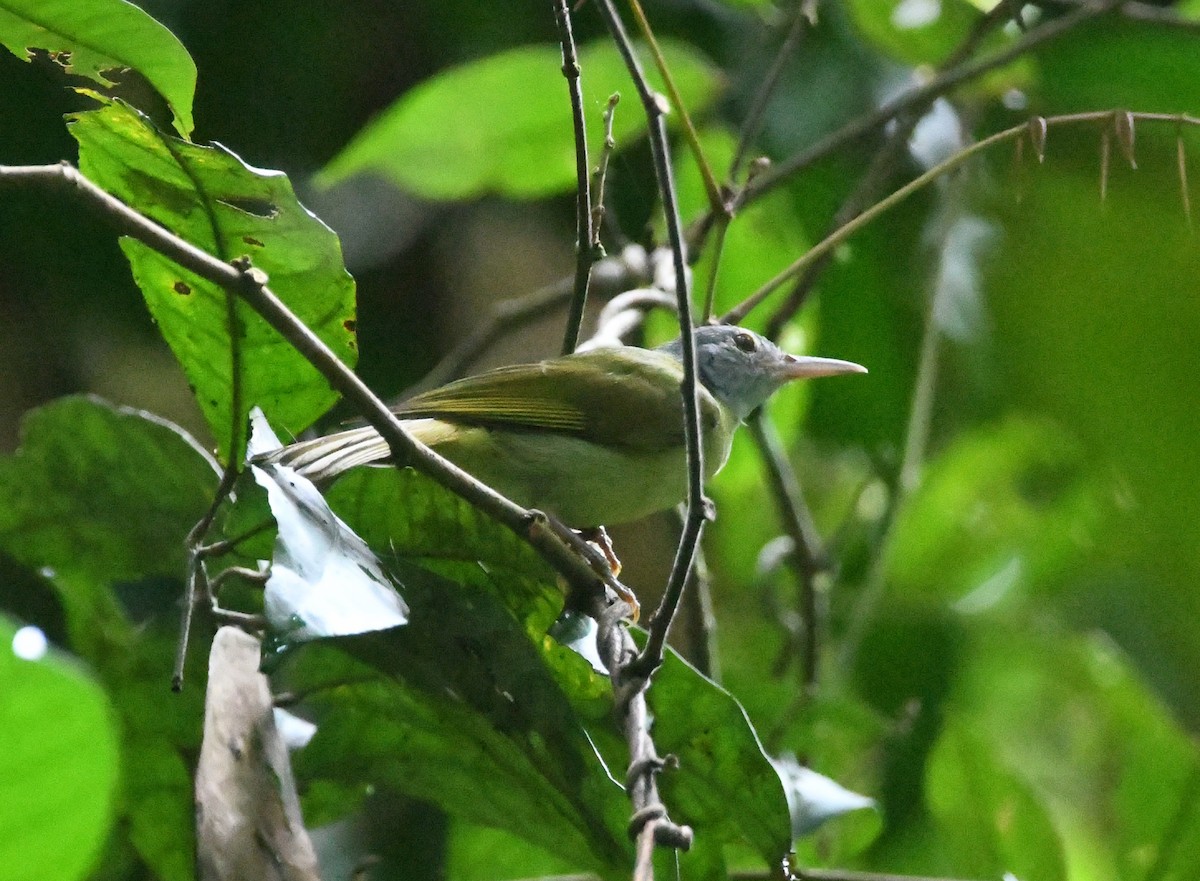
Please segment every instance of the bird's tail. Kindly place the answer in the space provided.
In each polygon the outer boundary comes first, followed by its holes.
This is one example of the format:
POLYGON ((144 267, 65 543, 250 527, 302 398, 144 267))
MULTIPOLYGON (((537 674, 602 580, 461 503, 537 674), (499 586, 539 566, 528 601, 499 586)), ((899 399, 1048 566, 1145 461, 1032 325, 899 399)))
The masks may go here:
POLYGON ((387 444, 373 427, 364 426, 289 445, 259 457, 262 461, 280 464, 293 468, 302 476, 318 484, 327 484, 351 468, 386 461, 391 455, 387 444))

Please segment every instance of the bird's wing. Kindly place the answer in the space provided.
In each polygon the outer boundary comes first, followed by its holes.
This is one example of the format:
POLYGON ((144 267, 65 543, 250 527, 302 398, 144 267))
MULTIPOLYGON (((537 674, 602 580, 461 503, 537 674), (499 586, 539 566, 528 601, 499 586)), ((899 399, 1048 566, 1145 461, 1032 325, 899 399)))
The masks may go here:
MULTIPOLYGON (((682 409, 679 396, 682 367, 674 357, 660 352, 629 347, 612 347, 532 364, 500 368, 477 376, 465 378, 414 397, 395 409, 401 417, 429 417, 465 424, 558 432, 577 436, 603 445, 634 450, 663 450, 683 444, 682 409)), ((705 392, 705 422, 711 422, 720 417, 715 400, 705 392)))

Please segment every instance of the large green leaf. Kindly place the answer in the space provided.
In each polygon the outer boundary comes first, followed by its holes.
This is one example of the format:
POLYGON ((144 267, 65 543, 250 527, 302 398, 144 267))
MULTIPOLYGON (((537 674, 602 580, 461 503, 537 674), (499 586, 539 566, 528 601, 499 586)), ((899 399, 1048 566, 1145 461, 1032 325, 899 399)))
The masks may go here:
MULTIPOLYGON (((463 199, 494 192, 517 198, 537 198, 572 188, 576 181, 571 116, 558 46, 536 45, 510 50, 443 72, 409 91, 369 124, 323 171, 319 181, 327 186, 356 173, 374 172, 421 196, 433 199, 463 199)), ((610 41, 582 45, 579 52, 589 143, 598 146, 603 140, 602 111, 610 94, 620 91, 625 99, 615 116, 613 131, 619 145, 626 145, 645 128, 645 120, 624 65, 610 41)), ((720 81, 717 73, 693 47, 666 40, 662 47, 674 80, 690 113, 698 112, 716 97, 720 81)))
POLYGON ((541 655, 524 630, 492 596, 411 567, 398 568, 411 614, 408 625, 387 631, 305 644, 284 660, 288 687, 315 692, 312 701, 320 725, 316 737, 297 757, 299 779, 361 787, 384 785, 437 803, 454 816, 510 832, 582 869, 616 877, 625 874, 633 856, 624 831, 630 809, 623 791, 602 762, 566 695, 545 668, 541 655))
POLYGON ((164 97, 173 111, 176 129, 186 138, 193 131, 192 104, 197 74, 195 64, 183 45, 169 30, 136 6, 123 0, 0 0, 0 42, 20 58, 31 60, 34 49, 45 51, 69 73, 87 77, 104 86, 113 85, 112 75, 126 69, 137 71, 164 97))
POLYGON ((194 749, 199 739, 201 689, 191 686, 179 697, 167 691, 174 645, 175 605, 162 601, 164 589, 174 598, 181 589, 186 535, 210 503, 219 478, 214 462, 177 428, 139 411, 114 407, 93 398, 65 398, 31 413, 24 423, 21 447, 15 455, 0 461, 0 549, 50 579, 62 602, 73 649, 93 663, 107 687, 123 726, 122 812, 139 855, 164 879, 182 881, 192 875, 190 781, 179 748, 194 749), (166 635, 132 624, 113 590, 119 583, 126 598, 143 597, 147 606, 169 609, 171 626, 166 635))
POLYGON ((118 766, 117 739, 109 707, 101 689, 92 680, 54 654, 45 654, 31 630, 21 635, 34 637, 32 651, 21 650, 23 640, 14 638, 19 630, 8 619, 0 617, 0 728, 4 733, 4 747, 0 754, 0 855, 5 877, 17 881, 72 881, 86 875, 112 822, 118 766))
POLYGON ((732 695, 704 677, 671 650, 648 692, 648 704, 654 716, 653 736, 660 752, 677 756, 680 767, 660 778, 665 800, 674 820, 695 825, 698 834, 712 835, 722 841, 746 841, 770 867, 775 868, 792 847, 792 828, 786 795, 779 774, 768 759, 747 716, 732 695))
POLYGON ((1074 574, 1084 555, 1090 554, 1110 503, 1099 481, 1087 469, 1079 445, 1048 423, 1014 419, 964 435, 931 461, 918 488, 899 511, 886 555, 888 576, 894 590, 908 594, 935 593, 957 601, 961 611, 976 612, 1055 587, 1074 574))
POLYGON ((380 555, 400 557, 460 583, 473 584, 494 594, 516 619, 525 622, 532 637, 540 638, 561 612, 563 596, 554 573, 526 542, 429 478, 411 469, 372 468, 355 470, 337 482, 327 495, 331 508, 380 555))
MULTIPOLYGON (((219 477, 215 464, 191 439, 169 423, 134 409, 116 407, 92 397, 67 397, 30 412, 23 423, 21 445, 13 456, 0 460, 0 548, 30 568, 47 569, 47 575, 65 574, 103 581, 130 581, 151 576, 183 574, 185 536, 212 500, 219 477)), ((84 613, 75 624, 83 631, 95 624, 94 608, 82 598, 84 613)))
MULTIPOLYGON (((344 268, 337 236, 298 203, 286 175, 250 168, 225 148, 200 146, 162 135, 141 114, 120 103, 70 117, 70 130, 80 144, 80 167, 90 179, 196 246, 225 261, 246 255, 269 276, 273 291, 348 364, 355 362, 354 283, 344 268)), ((232 294, 192 274, 133 239, 121 241, 151 311, 185 371, 226 459, 242 457, 249 409, 259 405, 274 425, 295 435, 332 405, 337 396, 314 368, 259 317, 232 294)))
POLYGON ((943 733, 930 759, 926 784, 928 802, 943 826, 947 843, 953 848, 959 873, 991 876, 1011 872, 1015 877, 1063 881, 1066 877, 1066 862, 1062 844, 1047 811, 1029 785, 1004 766, 986 742, 961 725, 951 724, 943 733))

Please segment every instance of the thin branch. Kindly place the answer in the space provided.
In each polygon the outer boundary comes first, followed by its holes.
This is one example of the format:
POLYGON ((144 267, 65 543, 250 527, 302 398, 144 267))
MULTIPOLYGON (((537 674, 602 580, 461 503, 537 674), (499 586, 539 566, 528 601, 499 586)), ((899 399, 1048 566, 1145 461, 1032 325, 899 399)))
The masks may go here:
POLYGON ((605 212, 604 202, 607 172, 611 157, 615 149, 616 143, 613 134, 613 124, 616 108, 620 99, 619 93, 613 93, 609 98, 603 116, 604 138, 599 159, 593 180, 592 195, 592 238, 591 245, 595 255, 600 256, 602 250, 600 234, 605 212))
MULTIPOLYGON (((406 396, 439 386, 462 375, 486 350, 512 330, 530 324, 548 313, 569 303, 574 290, 573 278, 564 278, 534 292, 497 303, 489 315, 477 324, 470 334, 461 341, 418 383, 407 391, 406 396)), ((631 245, 618 255, 602 259, 593 266, 591 274, 591 294, 605 296, 646 284, 650 281, 652 261, 641 246, 631 245)))
POLYGON ((689 659, 701 673, 719 684, 722 680, 717 639, 717 621, 714 610, 710 575, 702 545, 697 551, 692 581, 683 598, 683 613, 686 617, 688 630, 692 637, 689 659))
POLYGON ((699 406, 696 356, 685 247, 672 171, 662 106, 654 92, 650 89, 623 24, 611 0, 598 0, 597 4, 633 80, 647 118, 652 152, 672 255, 679 315, 684 376, 681 388, 688 464, 687 514, 668 583, 661 602, 648 623, 649 638, 635 668, 647 677, 661 664, 667 637, 691 569, 704 524, 711 515, 711 503, 704 495, 704 457, 699 406))
POLYGON ((711 321, 715 303, 715 294, 729 226, 732 218, 728 215, 721 214, 716 216, 715 227, 715 242, 713 246, 712 268, 709 274, 705 292, 704 304, 702 314, 702 322, 707 323, 711 321))
POLYGON ((587 560, 565 543, 542 513, 520 507, 412 438, 386 405, 318 337, 285 306, 267 286, 265 274, 242 261, 226 264, 153 222, 94 184, 68 163, 46 166, 0 166, 0 185, 37 185, 64 190, 99 210, 119 231, 140 241, 189 270, 239 296, 291 344, 357 409, 388 443, 393 461, 406 463, 465 500, 521 537, 576 589, 591 597, 603 595, 606 583, 587 560))
POLYGON ((231 461, 225 468, 209 508, 190 531, 185 541, 187 553, 186 585, 171 682, 172 691, 178 692, 182 690, 190 632, 195 611, 202 593, 200 581, 203 577, 203 541, 215 518, 217 512, 234 487, 239 471, 239 467, 231 461))
POLYGON ((679 114, 685 137, 693 154, 701 175, 711 210, 717 213, 728 213, 725 200, 715 176, 703 152, 697 132, 671 74, 663 54, 639 0, 628 0, 629 4, 640 29, 647 42, 650 53, 662 78, 674 110, 679 114))
POLYGON ((663 108, 657 95, 649 87, 620 16, 610 0, 597 0, 597 5, 633 81, 647 119, 652 156, 672 254, 681 339, 684 378, 681 387, 688 469, 688 491, 685 524, 662 602, 650 620, 647 644, 641 655, 631 656, 632 640, 622 627, 610 627, 606 641, 619 663, 609 667, 618 696, 618 707, 625 707, 625 729, 631 757, 627 783, 634 809, 630 830, 636 840, 635 880, 646 881, 653 878, 652 854, 655 843, 687 850, 691 843, 691 830, 671 823, 657 793, 656 774, 661 767, 649 735, 645 707, 645 693, 651 673, 661 664, 667 636, 688 578, 711 502, 704 497, 704 469, 703 438, 699 410, 698 374, 685 247, 671 165, 663 108))
POLYGON ((812 24, 806 0, 799 0, 795 4, 791 25, 769 68, 762 78, 754 95, 741 125, 738 142, 728 171, 730 181, 737 180, 753 144, 761 133, 766 109, 774 93, 784 69, 812 24))
POLYGON ((821 632, 818 610, 816 579, 826 567, 825 555, 797 477, 775 428, 761 407, 748 423, 752 436, 764 462, 781 523, 793 546, 788 558, 796 573, 799 584, 799 610, 801 627, 799 636, 801 688, 799 697, 810 699, 815 693, 818 682, 821 632))
POLYGON ((738 206, 759 199, 782 184, 793 175, 881 127, 902 112, 927 103, 960 85, 996 68, 1009 63, 1037 46, 1062 35, 1084 22, 1110 11, 1123 0, 1102 0, 1098 3, 1083 5, 1060 18, 1053 19, 1029 31, 1009 46, 991 56, 964 63, 946 70, 924 84, 913 88, 882 104, 875 110, 858 117, 799 153, 774 165, 754 180, 746 189, 738 206))
POLYGON ((554 0, 554 11, 560 35, 563 74, 567 81, 572 117, 577 177, 576 198, 577 229, 576 238, 576 264, 571 303, 567 319, 561 352, 565 355, 574 351, 577 346, 588 294, 591 271, 597 256, 593 243, 594 239, 592 205, 590 189, 590 166, 588 154, 580 70, 572 28, 570 13, 566 0, 554 0))
POLYGON ((633 809, 629 830, 636 843, 635 881, 649 881, 653 878, 652 853, 655 844, 685 850, 691 847, 693 833, 690 827, 676 825, 670 821, 657 789, 657 776, 667 765, 658 755, 649 731, 649 719, 645 696, 648 679, 630 669, 637 658, 637 648, 628 631, 610 610, 594 601, 589 614, 598 622, 597 649, 601 659, 610 672, 614 693, 614 711, 631 753, 626 785, 633 809))
MULTIPOLYGON (((1030 123, 1022 123, 991 135, 966 147, 911 181, 835 230, 789 266, 720 318, 720 323, 739 323, 754 308, 782 285, 828 255, 857 231, 883 213, 940 177, 958 168, 975 155, 999 143, 1030 135, 1030 123)), ((1114 110, 1075 113, 1037 119, 1047 127, 1098 122, 1111 122, 1114 110)), ((1200 119, 1189 115, 1143 112, 1133 112, 1128 115, 1133 121, 1195 126, 1200 125, 1200 119)))

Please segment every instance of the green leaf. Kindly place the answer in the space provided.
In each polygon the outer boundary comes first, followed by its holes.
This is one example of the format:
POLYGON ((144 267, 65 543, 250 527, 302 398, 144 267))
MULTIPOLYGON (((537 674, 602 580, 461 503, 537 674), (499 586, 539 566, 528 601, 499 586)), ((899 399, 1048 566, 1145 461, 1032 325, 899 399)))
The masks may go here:
POLYGON ((1154 877, 1166 881, 1193 879, 1200 870, 1200 752, 1192 735, 1175 720, 1109 641, 1101 633, 1085 636, 992 627, 978 633, 953 693, 953 715, 1007 773, 1020 779, 1054 820, 1071 866, 1087 867, 1093 877, 1154 877))
POLYGON ((1110 505, 1105 503, 1100 481, 1087 470, 1078 445, 1049 423, 1014 419, 962 436, 930 463, 920 485, 898 516, 886 556, 890 581, 899 592, 936 592, 958 601, 959 611, 978 612, 1058 584, 1090 550, 1110 505))
POLYGON ((130 68, 144 77, 166 100, 173 111, 175 128, 186 138, 193 130, 192 106, 197 74, 195 64, 184 46, 169 30, 136 6, 123 0, 0 0, 0 42, 21 59, 31 60, 35 49, 44 51, 68 73, 86 77, 105 87, 115 84, 108 74, 130 68))
MULTIPOLYGON (((268 273, 274 293, 348 364, 356 359, 354 282, 344 269, 337 236, 299 204, 285 174, 252 169, 224 148, 199 146, 160 134, 143 115, 121 104, 70 116, 70 130, 80 144, 80 168, 90 179, 184 239, 224 261, 248 255, 256 267, 268 273)), ((186 271, 134 239, 121 241, 153 316, 184 369, 226 461, 242 458, 249 409, 258 404, 275 426, 295 435, 328 409, 337 397, 315 368, 234 295, 186 271)))
POLYGON ((459 583, 470 584, 492 593, 518 621, 524 621, 531 636, 539 639, 559 615, 564 597, 554 573, 526 542, 454 494, 412 469, 370 468, 351 471, 329 490, 326 497, 334 511, 381 556, 404 559, 459 583))
POLYGON ((1017 877, 1061 881, 1066 878, 1066 866, 1062 843, 1046 810, 1028 784, 1004 767, 985 740, 973 736, 967 727, 953 723, 945 729, 929 760, 926 783, 928 804, 940 820, 948 843, 953 847, 960 873, 992 876, 1009 872, 1017 877))
POLYGON ((167 691, 175 639, 175 606, 169 605, 171 625, 166 636, 130 623, 113 589, 120 582, 126 594, 142 589, 151 603, 162 606, 162 591, 180 592, 187 534, 209 505, 219 479, 215 464, 194 442, 173 425, 135 410, 115 407, 92 397, 65 398, 29 413, 23 424, 21 445, 16 454, 0 461, 0 549, 51 580, 62 602, 73 649, 93 662, 106 684, 124 728, 122 813, 141 857, 163 878, 178 881, 192 876, 190 781, 178 749, 195 747, 198 737, 202 691, 193 685, 176 697, 167 691))
MULTIPOLYGON (((571 189, 576 182, 571 114, 558 46, 534 45, 503 52, 441 73, 409 91, 360 132, 322 172, 318 182, 326 187, 358 173, 377 173, 420 196, 432 199, 466 199, 492 192, 516 198, 536 198, 571 189)), ((626 146, 645 129, 645 119, 622 61, 610 41, 582 45, 579 52, 589 144, 595 149, 603 139, 602 113, 610 93, 620 91, 624 99, 615 115, 613 132, 618 145, 626 146)), ((688 111, 697 113, 716 98, 720 83, 719 75, 692 46, 664 40, 662 49, 688 111)))
POLYGON ((866 38, 896 59, 913 65, 938 63, 946 59, 967 36, 983 16, 981 11, 965 0, 851 0, 848 5, 854 22, 866 38))
POLYGON ((0 460, 0 550, 61 584, 59 577, 82 579, 88 588, 62 592, 76 648, 88 655, 88 646, 103 643, 102 628, 110 626, 123 632, 123 619, 109 592, 95 593, 92 585, 183 573, 185 536, 211 502, 218 480, 215 463, 179 428, 140 411, 117 407, 92 397, 66 397, 29 413, 23 423, 20 449, 13 456, 0 460))
POLYGON ((712 835, 724 842, 745 840, 769 866, 776 867, 792 846, 792 829, 786 794, 780 776, 769 760, 747 715, 735 698, 670 651, 646 696, 654 718, 654 737, 659 753, 678 756, 679 770, 666 772, 659 781, 673 820, 694 826, 698 835, 712 835))
POLYGON ((0 728, 4 733, 4 748, 0 753, 0 859, 6 877, 18 881, 72 881, 86 876, 113 821, 114 791, 118 775, 117 737, 104 693, 92 680, 54 654, 17 656, 16 625, 0 616, 0 728))
POLYGON ((410 567, 399 568, 411 614, 409 625, 387 631, 307 643, 285 657, 281 675, 290 688, 313 692, 312 704, 320 726, 314 739, 297 757, 297 772, 302 781, 330 781, 353 787, 388 785, 411 796, 435 801, 452 815, 477 824, 506 830, 582 869, 616 877, 625 873, 633 855, 624 831, 630 809, 624 792, 601 760, 565 694, 546 669, 539 652, 508 612, 491 596, 410 567))

